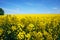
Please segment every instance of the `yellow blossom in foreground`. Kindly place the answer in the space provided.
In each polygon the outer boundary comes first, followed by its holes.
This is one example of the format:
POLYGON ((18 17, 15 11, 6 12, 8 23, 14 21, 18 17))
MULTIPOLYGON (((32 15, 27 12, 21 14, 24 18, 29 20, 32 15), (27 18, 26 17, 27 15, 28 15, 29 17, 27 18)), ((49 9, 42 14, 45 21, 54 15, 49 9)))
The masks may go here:
POLYGON ((47 36, 46 37, 50 34, 48 32, 44 30, 43 33, 43 35, 47 36))
POLYGON ((37 37, 43 37, 43 34, 40 32, 38 32, 37 35, 37 37))
POLYGON ((28 32, 25 36, 28 38, 30 38, 31 37, 29 33, 28 32))
POLYGON ((23 31, 24 32, 19 32, 19 34, 17 35, 19 39, 24 39, 25 32, 23 31))
POLYGON ((11 28, 13 31, 16 30, 16 26, 12 26, 11 28))
POLYGON ((24 28, 24 25, 20 23, 16 25, 18 25, 18 27, 20 27, 24 28))
POLYGON ((33 24, 29 24, 27 27, 27 28, 30 32, 34 27, 34 25, 33 24))
POLYGON ((0 35, 3 33, 3 29, 1 27, 0 30, 0 35))
POLYGON ((30 40, 31 36, 28 32, 25 36, 27 39, 25 40, 30 40))

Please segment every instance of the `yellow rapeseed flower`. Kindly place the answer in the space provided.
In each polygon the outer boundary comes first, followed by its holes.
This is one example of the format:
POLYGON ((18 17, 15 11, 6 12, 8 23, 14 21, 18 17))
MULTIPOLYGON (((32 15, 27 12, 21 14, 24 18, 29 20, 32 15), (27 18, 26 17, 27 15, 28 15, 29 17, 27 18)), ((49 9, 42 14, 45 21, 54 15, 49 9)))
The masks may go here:
POLYGON ((17 27, 21 27, 24 28, 24 25, 20 23, 16 24, 19 26, 17 27))
POLYGON ((3 29, 1 27, 0 30, 0 35, 3 33, 3 29))
POLYGON ((28 32, 25 36, 27 38, 29 39, 27 40, 29 40, 31 36, 28 32))
POLYGON ((23 32, 19 32, 19 34, 17 35, 19 39, 23 39, 25 34, 24 30, 23 32))
POLYGON ((40 32, 38 32, 37 35, 37 37, 43 37, 43 34, 40 32))
POLYGON ((33 24, 29 24, 27 27, 27 28, 30 32, 34 27, 34 25, 33 24))
POLYGON ((11 28, 13 31, 16 30, 16 26, 12 26, 11 28))

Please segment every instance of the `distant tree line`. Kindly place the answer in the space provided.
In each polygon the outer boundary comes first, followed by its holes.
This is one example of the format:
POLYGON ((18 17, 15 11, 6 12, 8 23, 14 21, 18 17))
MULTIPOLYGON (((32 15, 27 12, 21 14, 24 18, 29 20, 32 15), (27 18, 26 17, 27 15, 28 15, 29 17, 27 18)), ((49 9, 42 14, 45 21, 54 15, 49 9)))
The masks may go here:
POLYGON ((4 11, 1 7, 0 10, 0 15, 4 15, 4 11))

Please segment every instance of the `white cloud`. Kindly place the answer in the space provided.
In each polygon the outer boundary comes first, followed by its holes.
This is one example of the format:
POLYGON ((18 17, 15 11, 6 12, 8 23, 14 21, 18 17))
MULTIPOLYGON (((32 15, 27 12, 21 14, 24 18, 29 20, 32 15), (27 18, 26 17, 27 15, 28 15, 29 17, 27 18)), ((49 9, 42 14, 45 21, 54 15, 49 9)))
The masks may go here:
POLYGON ((60 13, 60 8, 56 7, 54 7, 53 9, 52 7, 52 12, 55 13, 60 13))
POLYGON ((55 7, 53 8, 51 8, 55 10, 59 8, 55 7))
POLYGON ((21 9, 19 8, 11 9, 7 8, 3 8, 5 12, 5 14, 9 13, 7 14, 11 14, 14 13, 12 14, 19 13, 20 13, 21 9))

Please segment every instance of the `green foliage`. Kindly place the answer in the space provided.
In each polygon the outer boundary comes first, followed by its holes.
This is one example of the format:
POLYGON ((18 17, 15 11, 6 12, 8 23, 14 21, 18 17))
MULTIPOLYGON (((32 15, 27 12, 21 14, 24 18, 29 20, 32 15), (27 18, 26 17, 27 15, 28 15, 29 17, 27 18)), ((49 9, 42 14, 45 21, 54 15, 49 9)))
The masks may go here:
POLYGON ((4 11, 1 7, 0 10, 0 15, 4 15, 4 11))

